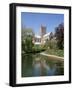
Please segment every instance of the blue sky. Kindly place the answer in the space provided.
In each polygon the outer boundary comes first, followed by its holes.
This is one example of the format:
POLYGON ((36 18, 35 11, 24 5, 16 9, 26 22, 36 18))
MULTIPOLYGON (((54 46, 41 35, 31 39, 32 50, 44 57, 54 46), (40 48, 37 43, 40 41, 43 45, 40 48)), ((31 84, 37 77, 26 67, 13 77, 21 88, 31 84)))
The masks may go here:
POLYGON ((32 28, 34 30, 35 34, 40 34, 40 29, 41 25, 42 25, 46 26, 47 30, 46 28, 46 32, 54 32, 55 28, 56 27, 61 23, 65 22, 64 21, 64 15, 62 14, 56 14, 42 13, 34 13, 22 12, 21 15, 21 26, 24 27, 25 26, 27 28, 32 28))

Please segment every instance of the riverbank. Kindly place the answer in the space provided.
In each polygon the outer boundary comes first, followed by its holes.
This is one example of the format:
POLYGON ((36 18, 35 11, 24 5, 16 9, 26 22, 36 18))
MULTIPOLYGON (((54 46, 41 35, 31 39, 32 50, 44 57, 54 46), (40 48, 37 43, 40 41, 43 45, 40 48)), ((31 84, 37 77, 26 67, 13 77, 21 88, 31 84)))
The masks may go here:
POLYGON ((47 54, 43 52, 39 54, 42 54, 40 55, 48 56, 50 58, 48 59, 55 60, 59 60, 64 61, 64 57, 61 57, 53 55, 47 54))
POLYGON ((53 55, 61 57, 64 57, 64 50, 58 49, 49 49, 51 48, 47 49, 44 53, 46 54, 53 55))

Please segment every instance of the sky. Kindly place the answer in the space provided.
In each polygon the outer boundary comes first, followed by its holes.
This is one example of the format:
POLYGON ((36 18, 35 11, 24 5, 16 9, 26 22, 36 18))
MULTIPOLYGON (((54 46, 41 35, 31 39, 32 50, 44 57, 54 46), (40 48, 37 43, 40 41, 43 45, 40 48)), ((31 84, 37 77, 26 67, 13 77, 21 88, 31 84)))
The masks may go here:
POLYGON ((22 12, 21 15, 21 26, 24 27, 25 26, 27 28, 32 28, 36 35, 40 35, 40 29, 41 25, 46 26, 46 31, 47 33, 52 32, 56 31, 55 30, 55 26, 56 28, 60 23, 64 23, 64 14, 56 14, 42 13, 32 13, 26 12, 22 12))

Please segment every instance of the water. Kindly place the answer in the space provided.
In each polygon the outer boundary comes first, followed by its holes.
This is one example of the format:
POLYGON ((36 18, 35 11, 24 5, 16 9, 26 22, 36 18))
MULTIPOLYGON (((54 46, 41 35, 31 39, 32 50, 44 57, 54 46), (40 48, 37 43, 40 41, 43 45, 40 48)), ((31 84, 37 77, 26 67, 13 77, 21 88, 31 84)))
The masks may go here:
POLYGON ((21 62, 22 66, 21 64, 22 68, 21 67, 22 71, 21 76, 24 77, 32 77, 35 76, 33 77, 38 76, 51 76, 60 75, 64 75, 64 62, 59 60, 49 60, 49 57, 41 55, 42 54, 26 54, 22 55, 22 64, 21 62))

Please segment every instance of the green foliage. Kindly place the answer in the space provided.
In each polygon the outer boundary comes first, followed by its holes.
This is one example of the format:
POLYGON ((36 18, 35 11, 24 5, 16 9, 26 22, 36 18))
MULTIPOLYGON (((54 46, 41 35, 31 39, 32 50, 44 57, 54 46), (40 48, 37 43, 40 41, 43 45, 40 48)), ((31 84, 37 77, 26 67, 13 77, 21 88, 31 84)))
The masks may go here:
POLYGON ((59 57, 64 57, 64 50, 56 49, 57 50, 53 49, 48 49, 48 51, 47 49, 45 53, 47 53, 52 55, 61 56, 59 57))
POLYGON ((25 52, 31 52, 34 45, 32 41, 34 34, 32 29, 28 28, 24 28, 23 30, 22 28, 22 35, 21 33, 22 37, 22 51, 25 52))
POLYGON ((59 25, 59 26, 55 28, 55 35, 57 42, 57 46, 59 49, 63 49, 64 47, 64 24, 62 23, 60 24, 59 25))
POLYGON ((45 44, 45 47, 48 48, 53 49, 57 49, 57 41, 53 39, 51 40, 47 40, 45 44))
POLYGON ((34 45, 32 42, 32 36, 31 38, 30 36, 26 38, 25 41, 22 41, 22 51, 26 53, 35 53, 40 52, 46 50, 46 48, 44 47, 39 46, 41 45, 34 45))
POLYGON ((25 51, 25 43, 26 42, 22 41, 22 51, 25 51))
POLYGON ((53 47, 53 42, 50 40, 49 39, 48 45, 51 50, 53 47))
POLYGON ((32 50, 32 48, 34 44, 32 42, 32 37, 30 35, 29 37, 25 37, 27 38, 23 41, 22 42, 22 50, 25 52, 31 52, 32 50))
POLYGON ((30 36, 33 37, 34 35, 34 33, 32 29, 30 28, 23 28, 22 31, 21 36, 22 34, 22 40, 24 40, 28 37, 30 36))
POLYGON ((33 50, 33 52, 36 52, 34 53, 44 51, 47 49, 43 47, 42 47, 39 45, 34 45, 33 50))
POLYGON ((46 45, 47 49, 46 50, 45 53, 47 53, 47 54, 56 55, 57 56, 63 57, 64 56, 64 51, 63 48, 61 48, 62 46, 61 45, 63 45, 60 40, 60 43, 59 42, 57 42, 57 40, 53 39, 47 41, 45 45, 46 45), (58 47, 58 46, 60 46, 58 47), (59 47, 60 47, 60 48, 59 47))
POLYGON ((58 39, 57 44, 58 49, 63 49, 64 48, 63 41, 59 40, 58 39))
POLYGON ((32 41, 32 37, 30 36, 26 38, 25 41, 25 50, 30 52, 31 51, 32 51, 33 44, 32 41))

